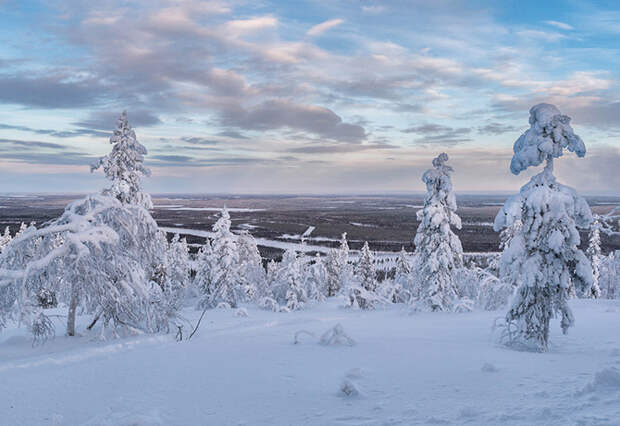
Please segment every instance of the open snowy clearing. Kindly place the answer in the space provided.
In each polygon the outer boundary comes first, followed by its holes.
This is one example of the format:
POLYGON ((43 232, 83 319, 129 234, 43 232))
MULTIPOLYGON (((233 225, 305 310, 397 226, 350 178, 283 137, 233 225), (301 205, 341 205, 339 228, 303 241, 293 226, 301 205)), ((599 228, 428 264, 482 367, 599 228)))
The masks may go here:
MULTIPOLYGON (((620 300, 571 300, 578 324, 564 337, 556 320, 552 325, 551 347, 548 353, 531 353, 509 350, 493 343, 491 336, 492 321, 504 312, 475 312, 462 314, 426 313, 409 314, 403 305, 381 311, 360 312, 339 308, 337 299, 321 305, 291 313, 274 313, 247 306, 248 317, 235 315, 235 310, 208 310, 200 330, 191 341, 175 342, 174 334, 130 337, 100 342, 89 336, 74 338, 59 336, 43 346, 32 348, 30 338, 24 329, 7 329, 0 337, 0 405, 3 425, 199 425, 259 425, 494 424, 523 425, 618 424, 620 411, 620 300), (329 346, 319 344, 320 336, 338 323, 356 344, 329 346)), ((200 313, 188 307, 183 314, 194 323, 200 313)), ((80 327, 82 331, 89 318, 82 317, 80 327)), ((63 321, 58 317, 57 330, 60 335, 63 321)))

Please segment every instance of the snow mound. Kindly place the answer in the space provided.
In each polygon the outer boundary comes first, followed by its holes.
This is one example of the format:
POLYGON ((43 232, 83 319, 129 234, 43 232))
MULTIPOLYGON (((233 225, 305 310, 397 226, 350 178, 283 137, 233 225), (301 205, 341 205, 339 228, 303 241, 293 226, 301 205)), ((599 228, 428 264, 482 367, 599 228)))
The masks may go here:
POLYGON ((489 363, 484 363, 480 370, 483 372, 491 372, 491 373, 499 371, 497 367, 493 364, 489 363))
POLYGON ((343 326, 339 323, 333 327, 326 331, 321 337, 319 343, 325 346, 355 346, 355 341, 344 332, 343 326))
POLYGON ((306 330, 299 330, 295 333, 294 338, 294 344, 298 344, 301 343, 301 338, 299 338, 303 335, 307 335, 314 338, 314 333, 311 332, 306 330))
POLYGON ((249 316, 248 313, 247 309, 243 308, 239 308, 235 310, 234 315, 236 317, 242 317, 244 318, 249 316))
POLYGON ((165 424, 161 417, 156 413, 146 413, 124 412, 110 412, 110 413, 94 417, 85 423, 83 424, 86 426, 161 426, 165 424))
POLYGON ((340 385, 340 395, 346 397, 357 397, 362 395, 361 389, 357 381, 361 378, 361 369, 355 368, 346 373, 346 374, 340 385))
POLYGON ((615 367, 608 367, 596 372, 593 380, 584 387, 581 391, 577 392, 578 396, 587 393, 600 392, 614 390, 620 390, 620 370, 615 367))

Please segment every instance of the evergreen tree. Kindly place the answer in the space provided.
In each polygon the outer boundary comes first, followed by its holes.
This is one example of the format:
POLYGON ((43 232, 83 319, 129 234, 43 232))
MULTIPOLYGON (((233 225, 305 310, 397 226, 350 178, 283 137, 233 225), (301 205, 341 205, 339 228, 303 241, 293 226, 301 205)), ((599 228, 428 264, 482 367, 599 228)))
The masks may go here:
POLYGON ((150 197, 141 191, 138 174, 148 174, 142 165, 145 149, 135 141, 135 134, 129 126, 124 113, 110 142, 114 145, 111 153, 99 161, 95 168, 103 166, 107 177, 112 180, 112 186, 101 195, 89 196, 68 205, 62 216, 43 225, 40 229, 22 224, 20 230, 0 257, 0 306, 12 307, 8 315, 29 325, 36 339, 43 339, 53 331, 51 322, 40 308, 41 301, 52 295, 68 307, 67 322, 67 335, 76 335, 76 316, 78 311, 95 315, 89 329, 99 322, 101 338, 105 337, 106 327, 111 324, 114 335, 119 330, 155 332, 168 328, 168 312, 162 308, 165 297, 163 284, 166 273, 164 266, 167 244, 155 221, 144 207, 150 207, 150 197))
POLYGON ((331 297, 337 295, 346 285, 350 277, 349 264, 348 266, 349 252, 349 248, 345 231, 342 235, 339 249, 332 249, 328 252, 325 265, 327 274, 327 297, 331 297))
POLYGON ((296 253, 293 249, 286 250, 280 263, 277 268, 275 282, 272 287, 272 292, 273 298, 280 306, 284 306, 286 310, 290 311, 302 308, 307 300, 307 295, 304 282, 303 280, 304 276, 301 263, 296 253))
POLYGON ((349 289, 349 301, 351 306, 357 306, 362 309, 370 309, 375 307, 375 301, 377 298, 376 291, 377 287, 376 272, 374 262, 374 256, 370 249, 366 241, 360 252, 359 259, 356 266, 354 282, 349 289))
POLYGON ((166 272, 166 276, 163 286, 163 291, 165 298, 165 308, 166 312, 169 316, 174 317, 177 311, 181 309, 183 304, 185 292, 188 285, 190 274, 190 266, 189 249, 185 238, 181 239, 178 234, 175 234, 166 251, 166 262, 165 266, 166 272))
POLYGON ((266 290, 266 275, 265 270, 262 265, 262 259, 256 241, 252 235, 247 232, 243 232, 237 237, 239 267, 238 265, 239 275, 239 284, 241 287, 243 296, 245 296, 245 300, 254 300, 260 294, 265 294, 266 290))
POLYGON ((4 233, 5 234, 0 234, 0 253, 2 253, 2 252, 7 245, 11 242, 12 238, 10 231, 8 226, 6 226, 4 233))
POLYGON ((409 261, 407 253, 403 246, 396 259, 396 263, 394 275, 394 279, 390 280, 386 278, 381 285, 381 295, 385 298, 393 303, 408 303, 411 299, 414 286, 412 267, 409 261))
POLYGON ((423 208, 417 212, 417 217, 420 222, 414 241, 416 246, 415 258, 416 274, 418 278, 420 287, 418 294, 418 300, 424 306, 434 311, 450 310, 454 302, 458 297, 457 287, 453 280, 453 271, 463 266, 462 255, 462 247, 459 238, 451 231, 451 226, 461 229, 461 221, 456 213, 457 207, 450 176, 454 169, 445 164, 448 160, 448 154, 442 153, 433 160, 433 168, 426 171, 422 177, 427 189, 423 208))
POLYGON ((126 112, 123 112, 118 120, 117 128, 110 138, 110 142, 113 146, 111 153, 101 158, 91 166, 91 172, 102 166, 106 176, 112 183, 111 187, 105 189, 103 193, 118 199, 123 204, 134 204, 149 209, 153 208, 150 196, 142 191, 141 176, 150 176, 150 170, 143 165, 144 157, 147 153, 146 148, 137 141, 135 133, 128 122, 126 112))
POLYGON ((322 258, 319 253, 316 253, 313 263, 305 268, 307 276, 305 280, 306 284, 306 292, 310 300, 320 301, 324 301, 327 294, 327 272, 322 258))
POLYGON ((553 172, 553 159, 561 156, 565 148, 581 157, 585 155, 585 145, 569 126, 570 118, 561 114, 555 106, 547 104, 538 104, 530 110, 530 128, 515 142, 511 170, 515 174, 546 161, 544 171, 531 178, 530 182, 521 188, 520 196, 510 198, 495 219, 495 231, 512 225, 515 217, 511 212, 520 210, 521 228, 504 250, 512 254, 504 259, 520 259, 515 264, 522 279, 505 320, 516 328, 510 343, 542 351, 547 350, 550 320, 556 312, 562 314, 561 326, 564 333, 575 321, 567 302, 574 285, 582 291, 590 291, 592 284, 592 269, 588 260, 582 251, 578 249, 580 239, 577 227, 588 227, 592 219, 591 212, 586 202, 572 189, 556 182, 553 172))
POLYGON ((207 273, 203 275, 198 283, 202 291, 201 307, 215 308, 221 303, 225 303, 234 308, 237 307, 239 301, 243 299, 243 290, 240 285, 238 248, 235 237, 230 230, 231 222, 227 209, 222 209, 220 217, 213 226, 214 236, 211 245, 211 252, 208 258, 208 264, 201 267, 207 269, 207 273))
POLYGON ((600 244, 601 244, 600 233, 601 229, 601 225, 598 219, 595 219, 590 229, 589 244, 586 250, 586 253, 591 263, 593 280, 590 293, 585 295, 587 297, 599 298, 601 294, 601 291, 599 286, 600 272, 602 256, 600 244))

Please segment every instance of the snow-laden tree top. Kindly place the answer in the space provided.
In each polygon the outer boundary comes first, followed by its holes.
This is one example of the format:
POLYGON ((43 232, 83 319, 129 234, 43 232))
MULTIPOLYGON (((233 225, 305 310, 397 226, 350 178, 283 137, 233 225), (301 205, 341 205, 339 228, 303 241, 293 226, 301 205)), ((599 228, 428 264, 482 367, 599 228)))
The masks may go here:
POLYGON ((139 205, 148 209, 153 207, 150 196, 142 191, 141 176, 150 176, 150 170, 143 165, 144 157, 147 153, 147 149, 137 141, 135 133, 128 122, 125 110, 118 119, 117 127, 110 138, 110 142, 113 146, 111 153, 101 158, 91 166, 91 172, 102 166, 107 178, 112 182, 112 186, 104 191, 105 195, 113 196, 124 204, 132 204, 139 205))
POLYGON ((425 205, 430 205, 438 203, 444 204, 452 211, 457 211, 455 195, 452 190, 452 184, 450 174, 454 171, 452 167, 445 164, 449 158, 446 153, 442 153, 432 160, 433 169, 426 170, 422 177, 422 181, 426 184, 427 190, 425 205))
POLYGON ((585 156, 586 148, 581 138, 574 133, 570 123, 570 117, 561 114, 557 107, 550 104, 542 103, 531 107, 529 121, 531 127, 520 136, 513 146, 514 154, 510 166, 511 172, 516 175, 528 167, 540 165, 545 160, 561 157, 565 148, 581 157, 585 156))

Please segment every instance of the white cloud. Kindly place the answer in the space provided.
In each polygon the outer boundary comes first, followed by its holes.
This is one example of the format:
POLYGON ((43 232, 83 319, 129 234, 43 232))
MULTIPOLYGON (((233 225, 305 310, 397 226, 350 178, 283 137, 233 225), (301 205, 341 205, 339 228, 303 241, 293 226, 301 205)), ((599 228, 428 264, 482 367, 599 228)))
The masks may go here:
POLYGON ((558 21, 550 20, 546 21, 543 21, 547 24, 563 30, 574 30, 574 27, 566 23, 558 21))
POLYGON ((272 16, 262 16, 248 19, 238 20, 233 20, 226 23, 225 27, 229 34, 227 35, 241 36, 258 31, 271 28, 274 28, 278 26, 278 20, 272 16))
POLYGON ((345 22, 341 19, 332 19, 316 25, 309 29, 306 34, 312 37, 320 35, 326 31, 339 25, 345 22))

